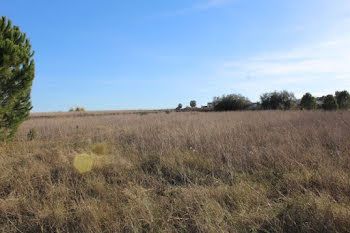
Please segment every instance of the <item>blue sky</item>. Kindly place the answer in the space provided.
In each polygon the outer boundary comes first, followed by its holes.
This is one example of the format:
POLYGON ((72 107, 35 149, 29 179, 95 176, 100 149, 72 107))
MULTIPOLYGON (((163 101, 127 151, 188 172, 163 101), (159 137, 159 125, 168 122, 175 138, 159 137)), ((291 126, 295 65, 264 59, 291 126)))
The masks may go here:
POLYGON ((85 106, 89 110, 147 109, 172 108, 183 102, 184 107, 194 98, 200 106, 222 94, 239 93, 248 97, 253 101, 257 101, 263 92, 286 89, 295 93, 297 97, 308 91, 318 96, 345 89, 350 90, 350 0, 344 0, 184 0, 130 0, 126 1, 98 0, 53 1, 41 0, 30 1, 24 0, 0 0, 0 14, 8 17, 28 35, 35 51, 36 73, 32 94, 33 112, 50 111, 67 111, 70 106, 85 106))

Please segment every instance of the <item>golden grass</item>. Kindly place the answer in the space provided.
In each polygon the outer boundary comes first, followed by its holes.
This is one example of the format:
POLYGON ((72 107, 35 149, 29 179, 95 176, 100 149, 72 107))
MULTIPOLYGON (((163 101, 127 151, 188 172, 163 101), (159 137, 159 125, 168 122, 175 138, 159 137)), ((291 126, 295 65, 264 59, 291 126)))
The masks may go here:
POLYGON ((37 115, 22 125, 15 140, 0 147, 0 232, 316 232, 350 232, 350 112, 291 112, 267 111, 260 112, 192 113, 123 114, 99 113, 69 116, 74 113, 37 115), (34 127, 37 136, 32 140, 28 140, 27 133, 34 127), (76 163, 83 169, 82 173, 74 165, 80 158, 84 164, 76 163))

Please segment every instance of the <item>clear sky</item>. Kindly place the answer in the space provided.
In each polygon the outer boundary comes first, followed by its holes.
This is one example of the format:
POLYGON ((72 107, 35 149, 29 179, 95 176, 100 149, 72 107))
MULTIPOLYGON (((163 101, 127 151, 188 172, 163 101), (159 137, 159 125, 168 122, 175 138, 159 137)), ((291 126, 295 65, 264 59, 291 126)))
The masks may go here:
POLYGON ((350 0, 344 0, 146 0, 59 0, 55 1, 41 0, 0 0, 0 14, 8 17, 28 35, 35 51, 36 73, 32 94, 33 111, 67 111, 70 106, 85 106, 89 110, 140 109, 174 108, 179 102, 186 106, 194 98, 200 106, 222 94, 239 93, 248 97, 253 101, 257 101, 263 92, 286 89, 295 93, 297 97, 308 91, 316 95, 333 93, 337 90, 350 90, 350 0))

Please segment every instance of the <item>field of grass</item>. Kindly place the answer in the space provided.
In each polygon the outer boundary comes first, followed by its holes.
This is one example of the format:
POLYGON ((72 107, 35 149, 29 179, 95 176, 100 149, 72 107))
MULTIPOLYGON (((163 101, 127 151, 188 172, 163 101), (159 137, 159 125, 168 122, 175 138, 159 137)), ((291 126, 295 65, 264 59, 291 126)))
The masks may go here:
POLYGON ((22 124, 15 140, 0 147, 0 232, 301 232, 350 232, 350 112, 302 112, 262 111, 258 112, 238 112, 204 113, 192 112, 147 114, 93 114, 73 115, 81 113, 59 114, 33 115, 32 119, 22 124), (33 127, 36 134, 33 140, 28 139, 27 134, 33 127))

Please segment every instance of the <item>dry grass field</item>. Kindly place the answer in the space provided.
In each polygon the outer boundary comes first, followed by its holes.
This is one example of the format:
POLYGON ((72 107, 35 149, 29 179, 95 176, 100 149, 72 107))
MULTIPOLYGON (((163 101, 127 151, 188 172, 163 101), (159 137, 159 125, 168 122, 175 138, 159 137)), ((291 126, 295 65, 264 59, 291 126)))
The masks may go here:
POLYGON ((0 147, 0 232, 188 232, 350 232, 350 112, 297 112, 262 111, 251 112, 200 113, 196 112, 139 114, 37 114, 21 126, 15 140, 0 147), (29 140, 27 135, 31 128, 35 129, 36 134, 33 140, 29 140))

